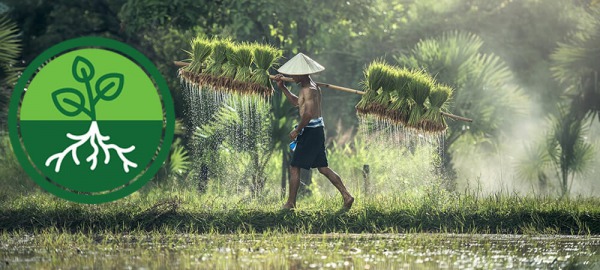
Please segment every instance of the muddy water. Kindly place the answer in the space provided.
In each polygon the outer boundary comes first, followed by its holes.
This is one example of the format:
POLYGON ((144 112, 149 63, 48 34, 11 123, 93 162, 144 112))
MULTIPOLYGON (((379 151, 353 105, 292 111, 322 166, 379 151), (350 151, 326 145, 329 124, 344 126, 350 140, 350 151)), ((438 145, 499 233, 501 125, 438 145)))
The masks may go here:
POLYGON ((363 234, 359 235, 339 234, 315 235, 282 234, 268 235, 245 235, 145 234, 139 233, 135 235, 81 235, 77 236, 60 234, 46 235, 22 235, 7 237, 0 245, 0 269, 17 269, 21 268, 42 269, 83 269, 87 268, 108 269, 600 269, 600 236, 575 237, 563 236, 480 235, 416 234, 403 235, 393 234, 363 234))

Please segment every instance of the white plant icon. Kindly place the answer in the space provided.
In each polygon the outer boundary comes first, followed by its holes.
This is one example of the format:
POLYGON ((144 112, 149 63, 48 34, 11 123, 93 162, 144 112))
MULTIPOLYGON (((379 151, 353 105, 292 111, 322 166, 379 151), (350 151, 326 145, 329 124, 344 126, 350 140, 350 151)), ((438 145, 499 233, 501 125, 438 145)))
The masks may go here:
POLYGON ((45 162, 45 166, 50 167, 51 163, 56 159, 55 172, 59 172, 64 159, 70 153, 73 160, 76 165, 81 165, 77 153, 78 148, 88 142, 94 151, 85 160, 91 163, 90 171, 96 169, 101 148, 104 155, 104 164, 110 163, 110 150, 114 150, 123 163, 123 169, 127 174, 130 168, 137 168, 137 164, 126 158, 125 154, 136 150, 134 145, 127 148, 122 148, 114 144, 107 144, 110 137, 101 134, 96 119, 95 104, 101 100, 109 101, 116 99, 123 89, 124 78, 123 74, 117 73, 109 73, 102 76, 96 81, 95 86, 96 97, 93 94, 91 82, 95 73, 94 68, 89 60, 81 56, 77 56, 74 61, 72 67, 72 72, 73 76, 77 81, 85 84, 89 103, 89 109, 85 107, 85 98, 81 92, 73 88, 64 88, 57 90, 52 93, 53 102, 58 110, 65 115, 72 117, 78 115, 83 112, 92 119, 89 130, 84 134, 80 135, 66 134, 69 139, 76 141, 64 150, 49 157, 45 162))

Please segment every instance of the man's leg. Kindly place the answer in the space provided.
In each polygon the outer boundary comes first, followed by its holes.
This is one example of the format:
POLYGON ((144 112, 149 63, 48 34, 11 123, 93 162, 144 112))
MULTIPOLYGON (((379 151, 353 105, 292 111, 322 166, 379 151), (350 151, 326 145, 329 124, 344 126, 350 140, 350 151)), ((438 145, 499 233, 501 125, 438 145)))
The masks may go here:
POLYGON ((282 208, 289 209, 295 208, 296 202, 296 198, 300 183, 299 174, 300 176, 300 168, 298 167, 290 166, 290 171, 289 190, 289 194, 287 202, 282 208))
POLYGON ((348 209, 353 205, 354 199, 351 195, 347 190, 342 181, 340 176, 335 172, 328 167, 319 167, 318 169, 320 173, 327 177, 330 181, 339 191, 343 197, 344 203, 344 207, 348 209))

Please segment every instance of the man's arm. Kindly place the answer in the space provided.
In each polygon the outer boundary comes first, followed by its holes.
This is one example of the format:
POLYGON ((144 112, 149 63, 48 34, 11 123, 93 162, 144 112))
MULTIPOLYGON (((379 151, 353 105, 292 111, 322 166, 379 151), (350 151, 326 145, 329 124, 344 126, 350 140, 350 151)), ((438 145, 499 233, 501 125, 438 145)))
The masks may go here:
POLYGON ((281 74, 276 75, 277 87, 281 89, 281 90, 290 102, 294 107, 298 107, 298 96, 297 96, 290 92, 288 88, 287 88, 282 80, 277 80, 279 78, 283 77, 283 75, 281 74))
POLYGON ((280 89, 282 89, 282 91, 287 98, 294 107, 298 107, 298 96, 297 96, 289 91, 287 87, 284 86, 280 89))

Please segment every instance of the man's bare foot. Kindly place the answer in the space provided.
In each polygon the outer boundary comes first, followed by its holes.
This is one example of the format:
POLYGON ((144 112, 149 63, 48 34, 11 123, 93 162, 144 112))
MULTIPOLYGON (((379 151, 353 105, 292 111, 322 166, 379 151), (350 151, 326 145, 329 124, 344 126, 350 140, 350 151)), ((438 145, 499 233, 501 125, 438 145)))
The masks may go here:
POLYGON ((348 210, 352 207, 354 200, 355 199, 351 196, 347 196, 349 197, 344 198, 344 202, 343 207, 344 209, 348 210))
POLYGON ((291 210, 295 209, 295 205, 288 203, 284 204, 284 206, 283 204, 282 209, 287 210, 291 210))

